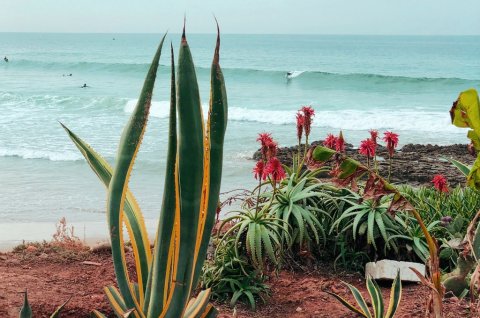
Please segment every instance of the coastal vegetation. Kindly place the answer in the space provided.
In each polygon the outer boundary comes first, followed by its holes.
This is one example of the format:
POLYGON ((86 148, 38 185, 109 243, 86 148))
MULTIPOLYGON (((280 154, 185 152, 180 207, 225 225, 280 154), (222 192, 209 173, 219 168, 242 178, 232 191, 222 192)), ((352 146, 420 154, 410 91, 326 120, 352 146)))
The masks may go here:
MULTIPOLYGON (((310 106, 301 106, 296 115, 296 138, 298 142, 290 163, 283 163, 279 157, 279 145, 270 132, 258 133, 259 158, 252 166, 252 173, 258 184, 252 189, 245 189, 220 200, 224 138, 228 114, 226 89, 220 63, 220 37, 218 33, 211 70, 210 104, 205 124, 194 65, 184 30, 176 65, 171 47, 171 78, 167 158, 163 197, 155 239, 151 247, 142 212, 129 186, 129 178, 146 129, 156 77, 165 36, 161 41, 148 71, 139 99, 121 136, 114 166, 62 123, 68 135, 108 191, 106 214, 111 244, 111 254, 116 283, 103 288, 112 310, 117 317, 215 317, 220 314, 213 304, 227 303, 234 308, 244 302, 254 311, 260 303, 269 303, 272 278, 286 271, 305 271, 321 264, 329 264, 335 269, 363 270, 365 263, 385 259, 424 263, 427 269, 426 276, 412 268, 422 284, 429 289, 424 311, 431 317, 445 317, 444 303, 447 296, 469 303, 469 315, 479 315, 480 258, 480 154, 472 166, 456 161, 451 161, 466 178, 466 186, 451 187, 445 176, 438 174, 432 178, 430 187, 416 187, 406 184, 394 184, 392 176, 400 135, 388 130, 381 137, 375 129, 358 146, 359 161, 347 155, 343 132, 327 135, 320 145, 311 145, 312 124, 315 119, 315 110, 310 106), (223 218, 219 217, 233 201, 235 205, 223 218), (386 174, 382 175, 379 165, 387 162, 386 174), (131 248, 133 259, 129 259, 126 245, 131 248), (379 154, 379 147, 384 147, 386 156, 379 154), (124 225, 130 240, 124 238, 124 225)), ((345 282, 357 305, 353 305, 333 288, 324 288, 331 296, 326 302, 338 301, 348 309, 364 317, 393 317, 402 305, 402 283, 399 271, 392 285, 387 308, 380 286, 370 277, 366 277, 366 289, 372 301, 367 302, 359 289, 345 282)), ((471 89, 461 93, 451 109, 452 124, 469 129, 470 153, 477 154, 480 150, 480 108, 477 91, 471 89)), ((78 248, 78 240, 62 221, 53 242, 78 248)), ((20 317, 32 317, 26 290, 20 317)), ((44 246, 23 245, 16 252, 26 251, 32 246, 36 249, 44 246)), ((91 308, 96 318, 110 315, 91 308)), ((57 318, 69 299, 51 315, 57 318)))

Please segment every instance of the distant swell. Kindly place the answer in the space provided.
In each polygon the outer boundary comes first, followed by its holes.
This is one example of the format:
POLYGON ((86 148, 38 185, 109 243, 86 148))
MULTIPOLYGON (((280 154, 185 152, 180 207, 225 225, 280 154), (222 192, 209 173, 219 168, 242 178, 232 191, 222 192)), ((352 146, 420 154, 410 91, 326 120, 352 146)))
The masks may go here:
MULTIPOLYGON (((373 81, 381 80, 382 83, 389 82, 441 82, 450 84, 467 83, 471 82, 478 84, 480 79, 469 79, 450 77, 413 77, 397 75, 376 74, 364 73, 337 73, 325 72, 318 70, 265 70, 245 68, 223 68, 224 72, 229 75, 237 75, 249 78, 253 75, 262 77, 275 78, 279 80, 284 80, 288 72, 293 72, 292 76, 289 77, 293 80, 334 80, 373 81)), ((76 62, 72 63, 64 62, 49 62, 29 60, 18 60, 11 63, 11 67, 17 66, 22 68, 33 69, 55 70, 62 74, 71 73, 78 71, 89 71, 113 73, 130 74, 129 73, 142 75, 147 71, 150 64, 146 63, 112 63, 90 62, 76 62)), ((196 67, 200 73, 208 74, 211 69, 204 67, 196 67)), ((164 65, 160 67, 168 67, 164 65)))
MULTIPOLYGON (((336 129, 355 130, 362 131, 372 129, 390 129, 398 131, 406 131, 433 132, 437 131, 457 133, 463 131, 451 125, 449 114, 445 112, 436 112, 413 110, 401 110, 397 111, 387 110, 352 110, 318 111, 317 109, 313 126, 336 129)), ((295 111, 285 110, 286 111, 272 110, 251 109, 240 107, 229 107, 229 121, 253 122, 277 125, 295 125, 295 111)), ((166 101, 152 102, 151 113, 152 116, 160 118, 168 118, 169 114, 169 102, 166 101)), ((129 100, 124 109, 126 113, 131 113, 135 106, 137 100, 129 100)), ((206 103, 203 105, 204 115, 207 116, 207 110, 206 103)))

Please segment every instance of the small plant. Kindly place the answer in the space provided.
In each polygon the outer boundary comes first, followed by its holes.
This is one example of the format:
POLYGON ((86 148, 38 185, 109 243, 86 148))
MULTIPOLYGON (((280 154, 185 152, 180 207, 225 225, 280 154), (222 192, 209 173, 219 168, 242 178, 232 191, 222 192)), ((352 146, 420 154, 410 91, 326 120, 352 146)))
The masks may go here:
MULTIPOLYGON (((27 289, 24 293, 24 301, 19 314, 19 318, 32 318, 33 314, 32 309, 28 301, 28 294, 27 289)), ((54 313, 49 317, 52 318, 56 318, 60 317, 60 313, 63 309, 65 305, 69 302, 71 298, 69 298, 69 299, 56 309, 54 313)))
POLYGON ((72 248, 83 247, 81 240, 75 235, 74 228, 73 226, 68 227, 65 217, 62 217, 56 225, 56 231, 53 235, 53 239, 52 244, 55 245, 64 247, 68 248, 72 248))
MULTIPOLYGON (((218 232, 221 233, 221 230, 226 224, 233 223, 233 226, 225 233, 221 239, 220 245, 231 236, 234 235, 235 239, 235 243, 233 248, 237 258, 241 258, 242 255, 248 255, 254 267, 261 270, 265 268, 267 258, 275 265, 278 266, 283 255, 283 245, 281 241, 284 236, 287 240, 287 243, 290 242, 289 232, 285 231, 281 220, 271 216, 267 212, 265 208, 258 211, 255 209, 244 209, 239 211, 231 211, 234 215, 223 220, 218 232)), ((244 269, 245 274, 249 273, 244 269)), ((240 265, 243 268, 242 262, 240 265)))
POLYGON ((402 296, 402 285, 399 270, 391 288, 389 304, 385 311, 385 306, 380 287, 378 285, 371 277, 368 277, 366 283, 367 289, 370 296, 373 309, 373 315, 370 311, 365 300, 358 289, 347 283, 343 282, 350 290, 356 301, 359 307, 359 309, 340 296, 334 293, 328 292, 331 295, 351 311, 366 318, 390 318, 394 317, 402 296))
POLYGON ((235 240, 232 236, 219 244, 216 249, 214 257, 205 263, 202 275, 202 287, 211 289, 213 298, 221 300, 228 299, 231 306, 235 306, 239 302, 247 303, 254 311, 256 308, 256 304, 259 299, 265 302, 265 298, 268 294, 269 288, 265 283, 266 277, 259 271, 249 263, 245 256, 238 257, 235 251, 235 240))
POLYGON ((330 232, 332 232, 335 227, 339 233, 344 233, 348 231, 352 231, 354 240, 356 240, 358 236, 366 236, 367 240, 367 244, 371 244, 376 250, 377 248, 376 240, 381 237, 387 248, 392 247, 396 249, 396 245, 395 241, 390 239, 398 230, 398 225, 393 217, 388 212, 389 202, 380 203, 373 200, 359 200, 360 204, 350 200, 349 201, 352 206, 344 211, 342 215, 335 221, 330 232))

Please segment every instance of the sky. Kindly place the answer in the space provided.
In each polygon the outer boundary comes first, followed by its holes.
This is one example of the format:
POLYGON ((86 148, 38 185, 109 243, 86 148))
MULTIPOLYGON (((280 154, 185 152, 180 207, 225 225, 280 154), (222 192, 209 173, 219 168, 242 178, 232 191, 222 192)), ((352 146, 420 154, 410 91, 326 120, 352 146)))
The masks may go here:
POLYGON ((76 0, 0 0, 0 32, 65 32, 94 33, 163 33, 166 29, 175 34, 181 31, 184 13, 187 17, 187 26, 190 33, 215 33, 213 14, 218 18, 223 33, 266 34, 374 34, 397 35, 480 35, 480 0, 474 0, 233 0, 76 0))

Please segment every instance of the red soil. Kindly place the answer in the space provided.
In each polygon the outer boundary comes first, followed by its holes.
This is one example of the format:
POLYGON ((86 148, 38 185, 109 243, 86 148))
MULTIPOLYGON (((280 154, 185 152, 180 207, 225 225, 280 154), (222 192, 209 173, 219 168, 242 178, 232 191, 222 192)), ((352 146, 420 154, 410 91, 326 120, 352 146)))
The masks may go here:
MULTIPOLYGON (((17 317, 23 298, 19 293, 27 289, 30 302, 35 317, 49 317, 56 307, 72 296, 71 300, 62 312, 62 317, 88 317, 92 309, 97 309, 113 317, 102 289, 105 285, 114 284, 114 277, 111 256, 108 252, 94 253, 76 249, 77 251, 45 249, 41 248, 15 253, 0 254, 0 317, 17 317), (85 261, 99 264, 88 264, 85 261)), ((333 291, 351 300, 347 288, 341 283, 341 279, 356 286, 365 296, 364 279, 357 273, 335 273, 329 266, 308 273, 290 272, 284 271, 278 277, 271 280, 271 295, 267 304, 259 306, 258 312, 252 312, 242 305, 237 307, 237 317, 289 317, 293 318, 308 317, 356 317, 323 290, 333 291)), ((416 284, 404 285, 402 301, 397 317, 424 317, 425 303, 428 297, 428 292, 425 287, 416 284)), ((467 303, 454 300, 445 300, 446 317, 479 317, 475 314, 469 314, 467 303)), ((226 305, 216 304, 222 318, 234 317, 232 308, 226 305)), ((389 299, 389 286, 383 288, 384 298, 389 299)), ((127 252, 130 261, 132 256, 127 252)))

